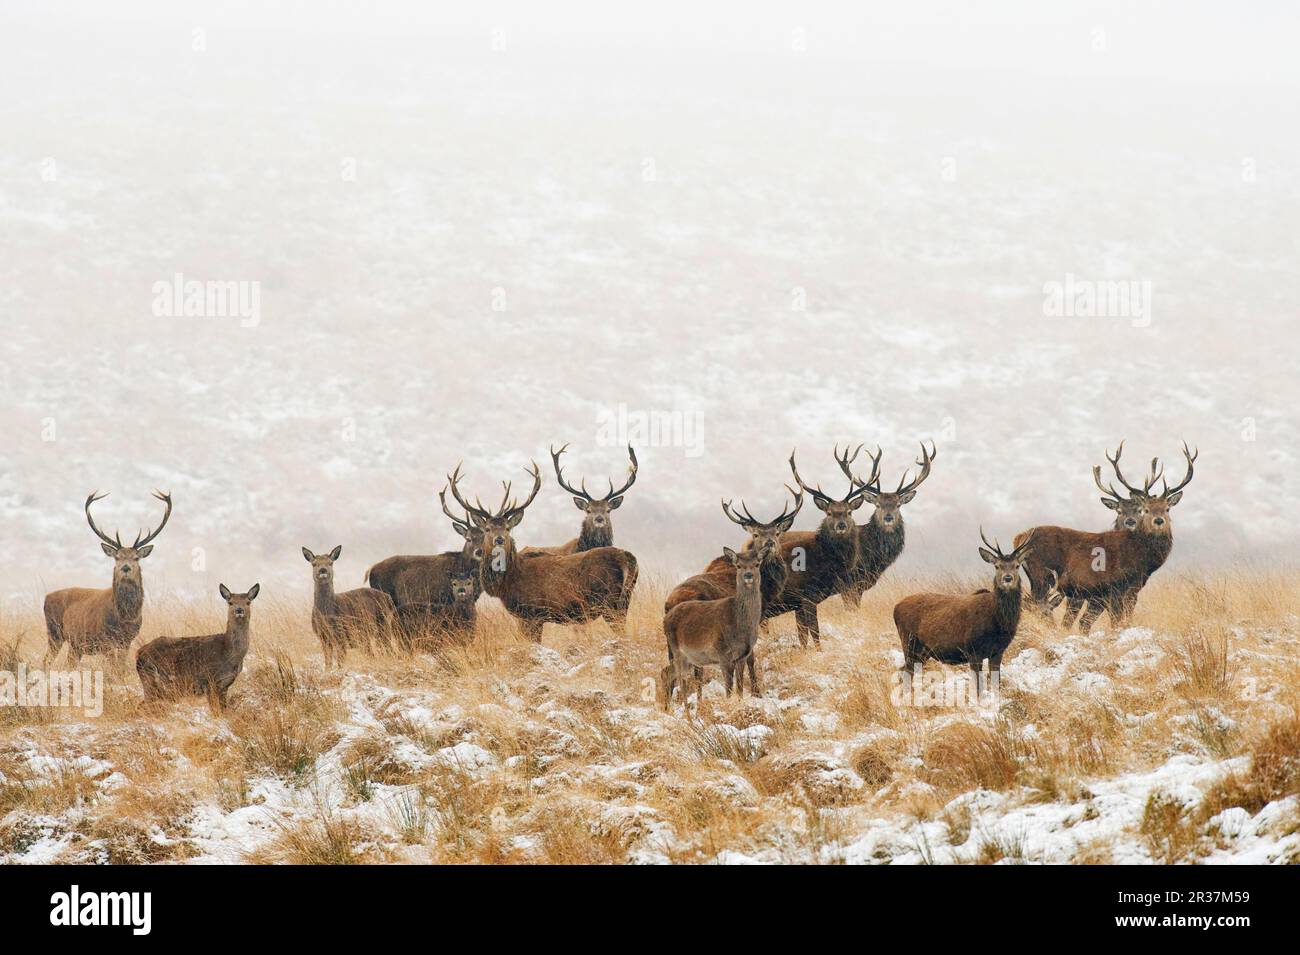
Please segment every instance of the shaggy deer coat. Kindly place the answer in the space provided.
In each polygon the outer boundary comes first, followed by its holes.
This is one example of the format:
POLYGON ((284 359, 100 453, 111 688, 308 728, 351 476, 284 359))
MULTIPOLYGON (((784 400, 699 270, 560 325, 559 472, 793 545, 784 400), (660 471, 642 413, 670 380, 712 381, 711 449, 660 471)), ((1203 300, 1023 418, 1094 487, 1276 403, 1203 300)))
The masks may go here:
POLYGON ((233 594, 222 584, 218 590, 228 605, 228 617, 225 632, 217 634, 184 638, 161 637, 145 645, 137 654, 136 667, 144 692, 145 703, 183 696, 206 696, 212 709, 218 712, 226 707, 228 691, 241 672, 250 641, 251 603, 261 590, 257 583, 245 594, 233 594))

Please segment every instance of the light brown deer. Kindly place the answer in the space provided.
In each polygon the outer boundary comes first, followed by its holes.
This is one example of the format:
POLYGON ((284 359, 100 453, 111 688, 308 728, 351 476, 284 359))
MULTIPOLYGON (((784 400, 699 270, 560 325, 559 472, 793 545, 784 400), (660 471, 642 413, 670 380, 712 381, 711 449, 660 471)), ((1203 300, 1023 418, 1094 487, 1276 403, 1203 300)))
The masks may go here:
POLYGON ((664 618, 664 629, 670 662, 661 672, 659 682, 660 699, 666 709, 670 706, 673 689, 680 685, 683 705, 687 704, 693 679, 698 702, 700 698, 702 669, 706 666, 720 666, 723 672, 726 692, 729 697, 734 684, 739 696, 743 697, 745 669, 749 667, 752 693, 761 693, 755 680, 752 662, 762 611, 761 564, 773 548, 770 542, 757 549, 739 552, 724 547, 724 557, 734 568, 734 594, 719 599, 686 601, 675 606, 664 618))
POLYGON ((982 697, 985 687, 983 676, 984 661, 989 660, 990 676, 995 687, 999 685, 1002 656, 1017 632, 1021 609, 1021 591, 1020 572, 1024 555, 1037 537, 1032 533, 1009 554, 1003 553, 999 545, 988 542, 981 528, 981 538, 985 546, 979 549, 980 557, 995 568, 993 587, 967 595, 924 593, 906 597, 895 606, 893 616, 904 654, 904 684, 909 687, 912 669, 930 658, 949 664, 964 664, 970 667, 978 695, 982 697))
POLYGON ((398 608, 413 604, 432 607, 444 606, 451 602, 450 580, 453 575, 469 575, 478 580, 478 563, 483 555, 481 534, 467 515, 459 516, 449 510, 444 489, 439 495, 442 511, 451 520, 454 531, 464 540, 460 551, 449 551, 435 555, 400 555, 387 558, 368 568, 366 579, 370 587, 388 594, 398 608))
POLYGON ((540 642, 544 624, 584 624, 603 617, 620 636, 624 632, 626 616, 638 571, 636 558, 629 552, 613 547, 600 547, 567 555, 539 554, 524 559, 518 555, 512 533, 540 489, 543 480, 534 461, 529 472, 535 485, 522 506, 511 497, 511 484, 505 481, 502 501, 495 511, 486 510, 479 501, 472 506, 459 494, 460 466, 448 479, 450 492, 481 532, 484 557, 479 566, 483 590, 499 599, 530 639, 540 642))
POLYGON ((212 710, 218 713, 227 706, 227 693, 241 672, 250 643, 251 603, 260 593, 260 584, 254 584, 246 594, 234 594, 222 583, 218 591, 228 605, 227 625, 224 633, 188 638, 160 637, 141 648, 137 655, 136 667, 143 689, 146 704, 186 696, 206 696, 212 710))
POLYGON ((542 553, 555 554, 570 554, 605 546, 612 546, 614 542, 611 511, 622 505, 623 496, 636 480, 639 465, 633 447, 628 445, 630 463, 627 480, 617 490, 609 479, 609 492, 599 500, 586 491, 584 478, 577 489, 565 482, 559 457, 569 449, 567 444, 557 451, 552 446, 550 450, 557 481, 561 488, 573 495, 573 503, 584 515, 579 537, 560 545, 543 547, 533 546, 521 549, 520 555, 526 557, 542 553))
POLYGON ((916 477, 910 480, 906 471, 894 492, 883 492, 880 487, 879 473, 881 453, 879 446, 872 458, 874 481, 863 481, 852 472, 851 464, 861 450, 861 444, 850 458, 846 449, 842 456, 837 452, 836 457, 844 473, 857 486, 863 488, 866 500, 874 506, 873 515, 857 529, 859 556, 848 584, 842 595, 845 605, 858 607, 864 593, 875 585, 883 574, 902 553, 906 541, 902 507, 914 498, 918 487, 929 477, 937 449, 932 445, 929 450, 921 443, 922 457, 915 462, 920 467, 916 477))
MULTIPOLYGON (((1142 505, 1135 529, 1116 529, 1095 533, 1054 526, 1035 527, 1037 543, 1025 565, 1036 604, 1047 614, 1052 608, 1046 591, 1053 581, 1064 599, 1072 603, 1087 602, 1087 609, 1079 620, 1082 631, 1087 632, 1103 611, 1108 611, 1116 627, 1125 627, 1136 604, 1138 592, 1167 559, 1172 547, 1172 526, 1170 509, 1182 499, 1183 490, 1193 477, 1197 453, 1182 445, 1188 471, 1181 482, 1172 487, 1156 469, 1156 461, 1142 488, 1133 487, 1124 479, 1118 463, 1124 446, 1122 441, 1114 456, 1106 455, 1118 479, 1129 493, 1129 499, 1142 505), (1161 480, 1162 491, 1151 494, 1156 480, 1161 480)), ((1100 467, 1094 467, 1094 482, 1112 500, 1117 501, 1124 496, 1100 481, 1100 467)), ((1028 531, 1016 536, 1017 544, 1024 539, 1028 531)))
POLYGON ((140 630, 144 593, 140 562, 153 552, 153 542, 165 527, 172 511, 171 495, 156 491, 153 496, 165 504, 165 513, 156 530, 140 532, 132 545, 124 546, 118 534, 111 538, 98 528, 90 512, 91 505, 107 496, 93 493, 86 498, 84 509, 89 526, 99 539, 104 553, 114 560, 112 586, 105 589, 69 588, 51 592, 44 600, 44 614, 47 628, 48 646, 44 664, 47 668, 67 643, 69 651, 68 665, 75 668, 83 655, 103 653, 111 654, 119 671, 124 667, 126 654, 140 630))
POLYGON ((387 593, 368 587, 336 593, 334 583, 334 566, 341 553, 341 544, 325 555, 317 555, 304 546, 301 553, 312 568, 313 590, 312 629, 320 640, 326 667, 342 666, 348 649, 354 647, 372 654, 376 642, 391 649, 396 609, 387 593))

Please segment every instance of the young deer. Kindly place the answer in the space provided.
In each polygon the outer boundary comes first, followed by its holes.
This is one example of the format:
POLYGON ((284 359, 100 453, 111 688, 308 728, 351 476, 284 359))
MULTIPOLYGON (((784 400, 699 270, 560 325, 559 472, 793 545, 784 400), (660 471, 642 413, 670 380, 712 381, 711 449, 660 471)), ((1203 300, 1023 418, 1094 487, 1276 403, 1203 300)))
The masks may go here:
POLYGON ((836 455, 842 470, 856 486, 863 488, 866 500, 875 506, 871 517, 858 528, 859 556, 848 585, 841 596, 845 604, 852 607, 860 606, 862 595, 874 586, 883 574, 902 553, 906 541, 902 507, 914 498, 917 488, 929 477, 936 450, 932 444, 930 451, 921 443, 922 457, 915 462, 920 469, 916 477, 909 481, 908 473, 904 473, 895 492, 884 492, 880 490, 879 475, 881 452, 879 447, 872 458, 874 480, 864 482, 852 472, 850 465, 862 448, 861 444, 850 458, 846 449, 844 456, 836 455))
POLYGON ((165 504, 163 519, 155 531, 140 532, 131 546, 124 546, 118 533, 112 539, 97 527, 90 512, 91 505, 107 496, 93 493, 85 500, 84 509, 89 526, 100 540, 103 552, 114 560, 112 586, 106 589, 68 588, 49 593, 44 600, 44 614, 47 628, 48 646, 44 664, 47 668, 66 642, 69 649, 68 666, 75 668, 83 654, 112 653, 119 671, 124 665, 127 651, 139 632, 144 595, 140 564, 153 550, 152 542, 165 527, 172 511, 171 496, 155 490, 154 496, 165 504))
POLYGON ((762 692, 756 681, 752 660, 762 613, 761 565, 773 546, 766 542, 761 548, 739 552, 724 547, 724 557, 735 569, 735 587, 733 595, 712 600, 692 600, 678 604, 664 618, 664 628, 670 662, 660 673, 660 697, 666 710, 670 705, 674 687, 680 686, 683 705, 687 703, 692 678, 695 683, 697 702, 700 698, 702 668, 706 666, 722 667, 727 695, 731 694, 734 681, 739 696, 743 697, 745 669, 749 668, 752 693, 762 692))
POLYGON ((977 694, 982 697, 985 687, 983 673, 984 660, 989 660, 991 678, 997 686, 1002 658, 1017 631, 1021 610, 1021 590, 1020 573, 1023 556, 1036 537, 1033 533, 1010 554, 1004 554, 999 545, 988 542, 981 528, 981 537, 985 546, 978 549, 981 558, 995 567, 993 590, 982 589, 970 595, 918 594, 905 598, 894 607, 893 616, 904 654, 903 670, 905 685, 910 686, 911 669, 929 658, 945 663, 969 665, 976 683, 977 694))
POLYGON ((628 445, 630 463, 627 481, 617 490, 609 479, 609 491, 604 497, 597 499, 585 490, 585 478, 576 489, 563 478, 560 456, 569 448, 567 443, 558 451, 550 449, 557 481, 562 489, 573 495, 574 505, 585 514, 579 537, 560 545, 541 547, 534 546, 521 549, 520 556, 526 557, 544 553, 551 554, 570 554, 606 546, 612 546, 614 542, 611 511, 619 507, 623 501, 623 496, 635 481, 639 465, 633 447, 628 445))
POLYGON ((225 708, 229 689, 241 672, 250 641, 251 603, 261 590, 257 583, 245 594, 234 594, 222 583, 218 591, 228 605, 227 625, 224 633, 188 638, 160 637, 141 648, 137 655, 136 667, 143 689, 146 703, 185 696, 206 696, 212 711, 219 712, 225 708))
POLYGON ((464 646, 473 641, 476 622, 475 602, 480 590, 478 574, 453 574, 450 578, 451 604, 407 604, 397 609, 398 626, 408 644, 420 649, 440 649, 450 644, 464 646))
POLYGON ((448 509, 444 490, 439 495, 443 513, 451 520, 453 529, 464 540, 461 549, 434 555, 400 555, 387 558, 369 568, 365 576, 369 586, 387 594, 398 608, 410 605, 441 607, 451 604, 450 579, 455 575, 469 575, 476 581, 474 597, 479 596, 478 564, 483 555, 480 532, 468 516, 457 516, 448 509))
MULTIPOLYGON (((1123 513, 1132 513, 1133 505, 1139 505, 1135 526, 1094 533, 1053 526, 1034 528, 1039 542, 1025 563, 1036 606, 1050 616, 1052 605, 1046 590, 1053 579, 1063 598, 1075 607, 1088 604, 1079 622, 1086 633, 1103 611, 1108 611, 1115 625, 1123 627, 1131 615, 1141 588, 1167 559, 1172 547, 1172 526, 1170 509, 1182 499, 1183 489, 1191 481, 1198 452, 1192 452, 1184 442, 1183 451, 1188 468, 1182 481, 1170 488, 1153 459, 1151 471, 1140 489, 1127 483, 1118 465, 1123 448, 1122 441, 1114 456, 1106 455, 1118 479, 1130 494, 1126 503, 1114 487, 1101 484, 1099 466, 1093 469, 1094 481, 1107 497, 1107 505, 1123 513), (1151 493, 1157 479, 1162 483, 1161 493, 1151 493)), ((1029 531, 1016 536, 1017 544, 1025 538, 1029 531)), ((1067 624, 1073 624, 1073 617, 1067 613, 1067 624)))
POLYGON ((637 560, 630 552, 614 547, 601 547, 566 555, 541 553, 525 558, 519 557, 512 533, 540 489, 543 480, 534 461, 529 472, 535 486, 522 506, 511 497, 511 484, 505 481, 502 501, 495 512, 486 510, 480 502, 470 506, 459 493, 460 468, 448 476, 449 490, 481 533, 485 558, 479 563, 482 586, 488 594, 501 600, 508 612, 518 620, 527 638, 540 643, 544 624, 584 624, 603 617, 620 636, 625 630, 626 615, 638 572, 637 560))
POLYGON ((395 609, 393 602, 387 594, 372 588, 360 588, 340 593, 334 591, 334 565, 341 553, 341 544, 325 555, 317 555, 305 547, 301 548, 304 559, 311 564, 314 587, 314 599, 311 620, 313 630, 321 642, 326 667, 342 665, 348 649, 354 646, 368 653, 373 652, 373 642, 377 640, 384 645, 391 647, 395 609))
POLYGON ((858 558, 858 536, 853 514, 864 502, 865 491, 852 485, 843 500, 830 497, 817 488, 810 488, 799 477, 793 451, 789 463, 797 485, 812 496, 814 505, 826 515, 816 532, 794 531, 782 535, 781 559, 791 569, 783 591, 764 610, 764 617, 772 617, 791 611, 795 611, 797 632, 801 645, 806 647, 810 634, 815 647, 820 648, 820 635, 817 606, 830 596, 844 591, 858 558))

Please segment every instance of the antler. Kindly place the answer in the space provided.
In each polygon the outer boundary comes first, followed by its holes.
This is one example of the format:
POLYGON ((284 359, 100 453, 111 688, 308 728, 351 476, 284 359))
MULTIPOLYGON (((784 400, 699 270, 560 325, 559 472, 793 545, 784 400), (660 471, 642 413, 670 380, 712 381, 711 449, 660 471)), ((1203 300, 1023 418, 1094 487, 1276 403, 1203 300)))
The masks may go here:
POLYGON ((463 462, 460 462, 451 475, 447 475, 448 487, 456 501, 466 512, 476 525, 491 518, 491 514, 485 509, 471 505, 461 496, 458 487, 458 483, 462 476, 460 472, 463 462))
POLYGON ((1037 533, 1037 529, 1032 530, 1021 545, 1013 550, 1010 554, 1004 553, 999 543, 989 541, 981 526, 980 531, 981 538, 986 548, 994 552, 998 558, 1005 561, 1016 560, 1022 555, 1031 544, 1037 533))
MULTIPOLYGON (((814 500, 823 504, 840 503, 847 503, 860 495, 865 488, 858 488, 851 480, 849 491, 843 499, 837 500, 827 495, 821 490, 819 485, 815 488, 810 487, 803 482, 797 470, 795 462, 795 450, 792 451, 789 461, 794 478, 801 489, 813 496, 814 500)), ((836 460, 841 460, 837 453, 836 460)))
POLYGON ((785 485, 786 489, 795 497, 795 507, 793 511, 788 511, 788 505, 783 503, 783 510, 776 518, 768 522, 761 521, 752 515, 742 499, 741 506, 743 514, 736 513, 730 500, 722 500, 722 508, 727 517, 735 523, 745 528, 758 527, 770 528, 784 521, 791 520, 799 513, 804 500, 803 493, 785 485))
POLYGON ((995 553, 1001 559, 1007 559, 1007 555, 1003 553, 999 543, 995 542, 990 542, 987 538, 983 530, 981 525, 979 529, 982 541, 987 549, 995 553))
MULTIPOLYGON (((539 469, 535 461, 530 461, 531 467, 530 472, 534 479, 534 486, 526 501, 521 505, 515 504, 514 499, 510 500, 509 506, 505 505, 504 497, 502 508, 498 514, 497 518, 512 518, 517 514, 521 514, 532 502, 536 497, 542 485, 542 480, 539 469)), ((508 497, 511 483, 507 482, 505 486, 508 497)))
POLYGON ((913 491, 929 477, 931 466, 937 452, 937 447, 931 441, 931 450, 927 452, 924 441, 921 441, 922 458, 915 463, 921 468, 914 480, 905 484, 907 477, 906 471, 900 482, 899 486, 895 493, 901 494, 913 491))
POLYGON ((1193 476, 1194 470, 1194 462, 1199 455, 1199 448, 1194 452, 1189 451, 1188 447, 1185 441, 1183 443, 1183 450, 1184 456, 1187 462, 1187 470, 1184 479, 1172 488, 1168 486, 1167 482, 1163 482, 1163 486, 1161 497, 1167 498, 1171 495, 1180 491, 1189 483, 1193 476))
POLYGON ((840 454, 836 445, 835 458, 842 471, 856 486, 878 491, 879 474, 881 458, 883 453, 879 446, 875 455, 868 452, 868 457, 872 462, 872 469, 870 477, 865 481, 856 476, 852 471, 850 466, 852 462, 856 460, 864 445, 860 444, 849 457, 847 445, 844 452, 840 454))
MULTIPOLYGON (((550 451, 558 483, 564 490, 589 502, 597 501, 585 488, 585 477, 581 482, 579 488, 575 488, 563 478, 560 457, 570 447, 567 443, 557 451, 551 446, 550 451)), ((631 462, 628 479, 619 489, 615 490, 612 479, 609 480, 609 492, 600 501, 608 501, 625 493, 635 481, 639 466, 633 447, 629 443, 628 451, 631 462)))
POLYGON ((94 503, 107 497, 108 493, 100 494, 96 491, 91 493, 85 501, 84 508, 89 525, 98 538, 106 544, 120 550, 123 546, 119 533, 116 534, 116 539, 109 537, 99 529, 90 513, 90 506, 94 503))
POLYGON ((1030 547, 1038 531, 1037 528, 1031 530, 1022 544, 1014 550, 1008 559, 1015 560, 1019 559, 1022 554, 1030 547))
POLYGON ((155 490, 152 495, 165 504, 165 511, 161 522, 154 531, 140 531, 132 547, 137 548, 142 547, 150 543, 159 535, 166 525, 172 512, 173 504, 170 494, 155 490))
POLYGON ((474 522, 471 515, 467 511, 463 517, 458 517, 449 510, 446 501, 447 486, 439 491, 439 498, 444 514, 455 523, 464 524, 473 524, 474 522))

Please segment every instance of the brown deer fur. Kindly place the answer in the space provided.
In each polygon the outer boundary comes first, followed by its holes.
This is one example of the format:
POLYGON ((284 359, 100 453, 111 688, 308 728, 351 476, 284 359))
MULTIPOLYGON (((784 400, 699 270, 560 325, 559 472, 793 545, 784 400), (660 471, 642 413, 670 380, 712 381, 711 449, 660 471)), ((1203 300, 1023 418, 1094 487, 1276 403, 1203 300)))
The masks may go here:
POLYGON ((341 546, 337 546, 326 555, 317 555, 305 547, 301 548, 304 558, 312 567, 313 589, 312 629, 321 642, 326 667, 342 665, 348 649, 353 647, 372 653, 376 641, 385 646, 391 646, 396 609, 389 595, 374 588, 362 588, 336 593, 334 583, 334 565, 341 553, 341 546))
POLYGON ((453 527, 464 541, 460 551, 449 551, 436 555, 412 556, 400 555, 387 558, 370 567, 365 578, 370 587, 388 594, 397 608, 413 604, 429 607, 445 606, 452 602, 450 582, 454 575, 469 575, 476 581, 474 597, 478 596, 478 561, 482 558, 481 533, 467 517, 457 517, 446 507, 445 492, 439 495, 443 511, 452 522, 453 527))
POLYGON ((996 686, 1003 654, 1016 634, 1021 612, 1021 558, 1036 538, 1031 537, 1009 555, 994 545, 979 548, 980 557, 995 567, 994 588, 967 595, 924 593, 906 597, 895 606, 893 616, 904 654, 903 672, 910 676, 912 668, 931 658, 949 664, 967 664, 975 677, 978 693, 983 693, 982 677, 984 661, 989 660, 991 674, 996 686))
POLYGON ((143 689, 146 703, 183 696, 206 696, 212 709, 218 712, 226 707, 228 690, 240 674, 250 642, 251 604, 261 590, 257 583, 246 594, 232 594, 222 583, 219 592, 228 605, 227 625, 224 633, 188 638, 160 637, 141 648, 137 655, 136 667, 143 689))
POLYGON ((410 644, 417 649, 438 650, 450 645, 463 646, 472 642, 476 624, 476 599, 481 589, 478 573, 451 576, 450 583, 452 602, 443 604, 408 604, 398 608, 397 612, 399 629, 410 644))
POLYGON ((69 588, 51 592, 44 600, 44 615, 47 629, 48 647, 44 665, 48 667, 66 642, 69 649, 68 665, 75 667, 82 656, 87 654, 112 653, 119 669, 124 665, 127 650, 139 633, 144 595, 140 562, 154 551, 152 542, 167 524, 172 508, 170 495, 155 491, 154 496, 165 503, 164 517, 155 531, 140 533, 131 547, 123 545, 119 535, 110 538, 97 527, 90 512, 91 505, 107 496, 93 493, 85 500, 84 508, 88 524, 100 540, 103 552, 114 560, 112 586, 105 589, 69 588))
POLYGON ((727 695, 731 694, 734 681, 739 696, 744 696, 744 670, 749 666, 752 692, 761 692, 755 679, 752 661, 762 613, 762 594, 760 566, 772 546, 766 543, 761 550, 737 553, 729 548, 724 549, 724 558, 734 567, 734 594, 719 599, 686 601, 677 605, 664 618, 664 628, 670 663, 661 671, 659 685, 660 699, 666 709, 670 704, 673 689, 680 685, 683 705, 688 701, 692 678, 699 700, 701 671, 704 666, 722 667, 727 695))
POLYGON ((522 506, 510 499, 510 483, 505 483, 505 494, 496 513, 467 503, 460 495, 457 484, 460 478, 459 468, 448 478, 450 491, 481 531, 484 557, 480 564, 482 587, 490 595, 499 599, 531 640, 540 641, 544 624, 583 624, 603 617, 620 634, 624 632, 626 616, 638 571, 636 558, 630 552, 613 547, 600 547, 568 555, 539 554, 524 559, 518 556, 512 534, 541 486, 541 475, 534 462, 530 472, 534 480, 534 488, 522 506))

